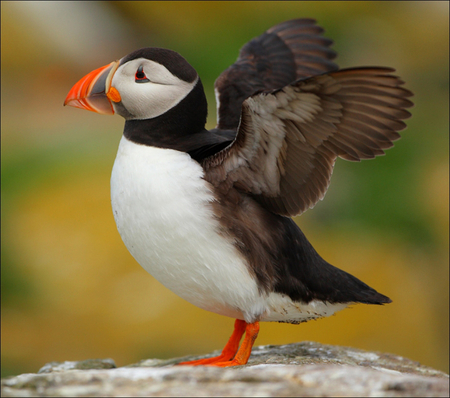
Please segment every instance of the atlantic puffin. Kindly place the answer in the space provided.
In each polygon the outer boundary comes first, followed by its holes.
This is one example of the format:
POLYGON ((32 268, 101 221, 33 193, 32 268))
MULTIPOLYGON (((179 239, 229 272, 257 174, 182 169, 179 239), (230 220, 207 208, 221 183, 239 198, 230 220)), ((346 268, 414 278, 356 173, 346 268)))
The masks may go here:
POLYGON ((406 109, 414 104, 407 98, 413 96, 389 67, 361 67, 340 69, 333 61, 337 54, 330 48, 332 41, 322 36, 323 31, 313 19, 295 19, 278 24, 244 45, 236 62, 216 79, 217 127, 206 131, 207 104, 201 80, 194 68, 177 52, 160 48, 142 48, 88 74, 72 87, 63 104, 105 114, 118 114, 126 120, 111 176, 111 199, 114 218, 123 242, 140 265, 161 283, 187 301, 203 309, 236 319, 232 335, 220 356, 180 363, 186 365, 203 365, 225 367, 246 364, 259 330, 259 321, 272 321, 296 324, 331 315, 353 303, 384 304, 391 300, 348 273, 331 265, 318 254, 292 218, 315 206, 326 193, 337 157, 351 161, 374 158, 385 153, 406 126, 403 120, 411 116, 406 109))

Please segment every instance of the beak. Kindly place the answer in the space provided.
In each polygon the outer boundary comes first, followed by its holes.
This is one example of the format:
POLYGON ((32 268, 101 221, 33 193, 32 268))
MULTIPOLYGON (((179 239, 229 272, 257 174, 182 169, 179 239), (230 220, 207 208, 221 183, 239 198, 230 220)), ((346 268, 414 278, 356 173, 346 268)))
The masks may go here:
POLYGON ((75 84, 69 92, 64 102, 64 106, 68 105, 78 108, 84 109, 102 114, 107 114, 111 115, 115 114, 112 102, 120 102, 120 94, 111 84, 112 79, 115 72, 119 66, 120 60, 119 60, 97 69, 85 76, 75 84))

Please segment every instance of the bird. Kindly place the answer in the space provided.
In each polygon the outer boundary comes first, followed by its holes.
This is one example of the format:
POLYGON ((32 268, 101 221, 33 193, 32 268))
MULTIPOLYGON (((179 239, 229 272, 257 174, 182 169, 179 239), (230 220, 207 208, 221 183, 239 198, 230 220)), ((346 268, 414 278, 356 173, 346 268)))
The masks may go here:
POLYGON ((200 77, 188 61, 175 51, 154 47, 141 48, 86 75, 72 87, 63 104, 103 114, 118 114, 126 120, 111 175, 111 204, 117 228, 126 247, 139 264, 158 281, 182 298, 202 309, 235 319, 233 333, 219 356, 183 362, 179 365, 228 367, 247 364, 262 322, 301 323, 329 316, 355 303, 383 305, 392 301, 352 275, 330 264, 320 256, 292 218, 301 214, 323 199, 337 158, 355 162, 380 156, 398 140, 410 113, 412 92, 403 87, 404 83, 389 67, 359 67, 340 69, 333 61, 337 54, 331 47, 332 42, 313 18, 298 18, 277 24, 243 46, 235 63, 220 74, 214 85, 217 109, 217 126, 206 130, 208 106, 200 77))

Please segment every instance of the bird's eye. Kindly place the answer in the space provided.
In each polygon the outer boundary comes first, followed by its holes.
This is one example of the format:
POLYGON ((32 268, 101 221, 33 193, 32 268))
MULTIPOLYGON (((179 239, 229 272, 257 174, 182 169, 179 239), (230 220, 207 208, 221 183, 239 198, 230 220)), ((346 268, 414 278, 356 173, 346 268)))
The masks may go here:
POLYGON ((143 67, 141 64, 137 70, 135 76, 135 82, 138 83, 143 83, 151 81, 146 77, 144 70, 143 72, 143 67))

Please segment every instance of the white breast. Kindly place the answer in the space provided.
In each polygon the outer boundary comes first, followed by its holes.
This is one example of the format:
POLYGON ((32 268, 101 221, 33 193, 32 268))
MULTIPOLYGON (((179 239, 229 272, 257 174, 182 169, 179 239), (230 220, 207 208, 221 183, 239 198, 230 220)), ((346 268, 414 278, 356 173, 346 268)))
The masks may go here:
POLYGON ((264 299, 259 295, 256 282, 250 275, 242 258, 230 240, 220 234, 220 225, 215 219, 210 205, 214 198, 208 184, 203 178, 203 168, 186 153, 173 150, 138 145, 122 137, 113 169, 111 181, 111 195, 113 212, 119 232, 129 251, 142 267, 168 288, 184 299, 201 308, 220 314, 252 321, 264 311, 264 299))
POLYGON ((114 216, 120 235, 131 254, 143 268, 169 289, 192 304, 209 311, 251 322, 258 320, 267 321, 301 322, 330 315, 346 306, 345 304, 333 304, 316 301, 306 304, 295 303, 287 296, 276 293, 260 294, 255 280, 250 274, 244 260, 227 234, 221 233, 221 226, 214 216, 211 205, 214 197, 208 183, 204 180, 202 167, 186 153, 136 144, 122 137, 111 176, 111 197, 114 216))

